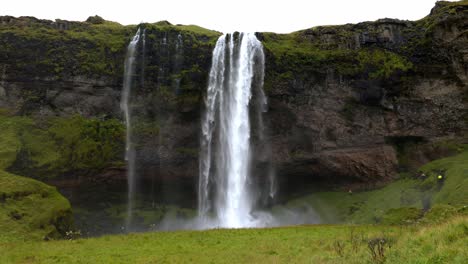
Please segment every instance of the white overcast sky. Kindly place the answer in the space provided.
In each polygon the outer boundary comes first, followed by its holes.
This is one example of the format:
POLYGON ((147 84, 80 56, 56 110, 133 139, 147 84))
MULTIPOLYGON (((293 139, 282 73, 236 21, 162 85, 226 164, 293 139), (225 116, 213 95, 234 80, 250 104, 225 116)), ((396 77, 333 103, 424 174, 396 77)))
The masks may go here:
POLYGON ((134 0, 123 1, 81 0, 68 1, 63 0, 2 0, 0 7, 0 15, 23 16, 34 16, 38 18, 53 20, 57 18, 68 20, 83 21, 90 15, 101 15, 104 19, 118 22, 125 25, 166 20, 174 24, 194 24, 211 29, 223 32, 242 31, 267 31, 285 33, 320 25, 333 25, 375 20, 379 18, 395 18, 413 20, 419 19, 427 15, 435 4, 436 0, 273 0, 233 0, 229 1, 219 0, 134 0))

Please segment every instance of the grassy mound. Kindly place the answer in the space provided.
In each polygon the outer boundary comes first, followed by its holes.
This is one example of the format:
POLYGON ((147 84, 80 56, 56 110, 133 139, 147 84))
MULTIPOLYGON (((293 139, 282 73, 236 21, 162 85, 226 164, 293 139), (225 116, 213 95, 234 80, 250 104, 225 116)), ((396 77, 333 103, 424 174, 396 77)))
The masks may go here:
POLYGON ((71 208, 69 202, 52 187, 32 179, 18 176, 0 170, 0 244, 5 242, 38 240, 54 238, 60 237, 70 230, 72 222, 71 208))

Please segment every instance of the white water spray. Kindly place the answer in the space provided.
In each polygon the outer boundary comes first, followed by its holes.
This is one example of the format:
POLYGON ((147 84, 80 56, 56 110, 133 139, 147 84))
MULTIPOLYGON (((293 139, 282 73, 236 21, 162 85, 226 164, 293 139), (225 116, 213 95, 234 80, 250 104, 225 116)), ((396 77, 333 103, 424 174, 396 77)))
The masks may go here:
MULTIPOLYGON (((249 173, 250 169, 250 155, 251 125, 249 115, 249 106, 251 105, 252 89, 255 80, 259 80, 260 90, 262 89, 264 73, 264 55, 261 43, 252 33, 240 33, 239 35, 231 34, 221 36, 218 40, 214 50, 207 92, 206 105, 206 112, 202 124, 202 131, 199 173, 199 213, 202 220, 207 222, 211 212, 215 215, 216 226, 235 228, 242 227, 252 227, 265 225, 265 219, 260 219, 252 214, 253 207, 255 202, 252 196, 252 186, 249 173)), ((258 95, 262 104, 266 104, 266 99, 262 91, 258 95)), ((256 119, 262 123, 257 125, 263 130, 263 121, 260 117, 256 119)))

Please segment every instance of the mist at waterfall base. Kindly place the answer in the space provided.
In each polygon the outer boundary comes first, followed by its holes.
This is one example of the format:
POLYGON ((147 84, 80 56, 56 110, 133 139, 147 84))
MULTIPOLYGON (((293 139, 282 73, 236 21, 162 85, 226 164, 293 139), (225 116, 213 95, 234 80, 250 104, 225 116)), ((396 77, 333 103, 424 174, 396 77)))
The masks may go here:
POLYGON ((210 71, 204 99, 205 105, 199 122, 200 136, 198 160, 199 171, 180 179, 161 176, 167 174, 164 165, 172 160, 165 158, 173 150, 167 137, 176 129, 180 129, 172 121, 176 114, 162 108, 165 98, 159 94, 167 95, 169 91, 175 99, 182 92, 180 79, 168 77, 178 76, 184 65, 184 35, 161 32, 148 32, 140 28, 128 45, 124 68, 124 76, 121 100, 121 108, 126 127, 126 189, 121 185, 96 185, 75 190, 72 195, 67 195, 78 212, 78 228, 89 231, 90 236, 109 233, 136 232, 160 230, 269 227, 274 226, 319 223, 319 217, 310 206, 291 207, 281 204, 276 195, 282 189, 276 178, 269 139, 268 104, 263 89, 265 61, 262 44, 254 34, 246 33, 223 34, 218 40, 212 54, 210 71), (151 73, 146 66, 151 59, 153 64, 158 64, 157 71, 151 73), (142 127, 154 129, 157 133, 143 135, 142 127), (155 75, 151 85, 145 79, 151 74, 155 75), (158 59, 151 51, 157 49, 158 59), (147 163, 152 161, 153 167, 148 168, 147 163), (157 96, 148 96, 152 92, 157 96))

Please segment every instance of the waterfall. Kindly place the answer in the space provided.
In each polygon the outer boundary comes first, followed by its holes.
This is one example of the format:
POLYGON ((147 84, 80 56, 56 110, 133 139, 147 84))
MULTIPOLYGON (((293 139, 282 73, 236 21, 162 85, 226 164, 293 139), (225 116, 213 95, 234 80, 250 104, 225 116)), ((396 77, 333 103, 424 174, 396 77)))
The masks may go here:
POLYGON ((6 95, 6 81, 5 83, 6 77, 6 65, 3 65, 2 70, 1 78, 0 83, 0 97, 5 97, 6 95))
POLYGON ((179 33, 177 37, 175 48, 174 61, 173 66, 174 72, 178 73, 179 75, 178 77, 174 79, 173 84, 174 90, 176 95, 180 94, 180 85, 181 79, 180 74, 181 70, 184 60, 184 53, 183 38, 181 34, 179 33))
POLYGON ((122 112, 123 110, 126 127, 126 148, 125 159, 127 163, 128 198, 127 205, 127 213, 126 226, 128 230, 131 223, 133 211, 133 205, 135 197, 136 186, 135 163, 135 149, 132 143, 132 129, 131 110, 129 106, 132 87, 134 79, 136 64, 136 50, 140 37, 140 28, 138 30, 128 46, 125 61, 123 87, 120 105, 122 112))
POLYGON ((141 70, 140 83, 141 87, 144 87, 145 79, 145 72, 146 54, 146 27, 143 31, 142 36, 141 34, 142 50, 141 66, 141 70))
MULTIPOLYGON (((267 178, 266 194, 263 198, 265 204, 275 199, 277 189, 276 182, 276 173, 272 161, 272 151, 270 143, 266 136, 267 131, 263 117, 263 113, 267 112, 267 98, 263 90, 264 78, 264 66, 257 71, 256 77, 254 81, 254 85, 256 89, 253 92, 255 93, 254 96, 257 100, 255 104, 255 109, 257 126, 257 138, 259 149, 255 152, 258 152, 262 154, 260 158, 263 162, 267 163, 267 170, 266 172, 268 179, 267 178)), ((261 53, 258 58, 258 62, 260 65, 264 65, 265 61, 264 53, 261 53)))
MULTIPOLYGON (((214 49, 205 104, 206 110, 201 126, 202 131, 199 167, 199 190, 198 204, 200 219, 207 219, 214 214, 217 226, 238 228, 239 227, 252 227, 262 225, 252 212, 255 202, 255 198, 252 192, 254 190, 250 174, 251 156, 251 123, 249 111, 251 105, 257 105, 257 108, 265 110, 266 98, 262 90, 264 73, 264 54, 261 42, 251 33, 237 33, 220 36, 214 49), (256 101, 250 102, 253 95, 257 96, 256 101), (257 89, 253 94, 253 87, 257 89)), ((259 123, 255 125, 259 134, 259 139, 263 140, 264 128, 262 114, 256 111, 259 117, 254 120, 259 123)))

